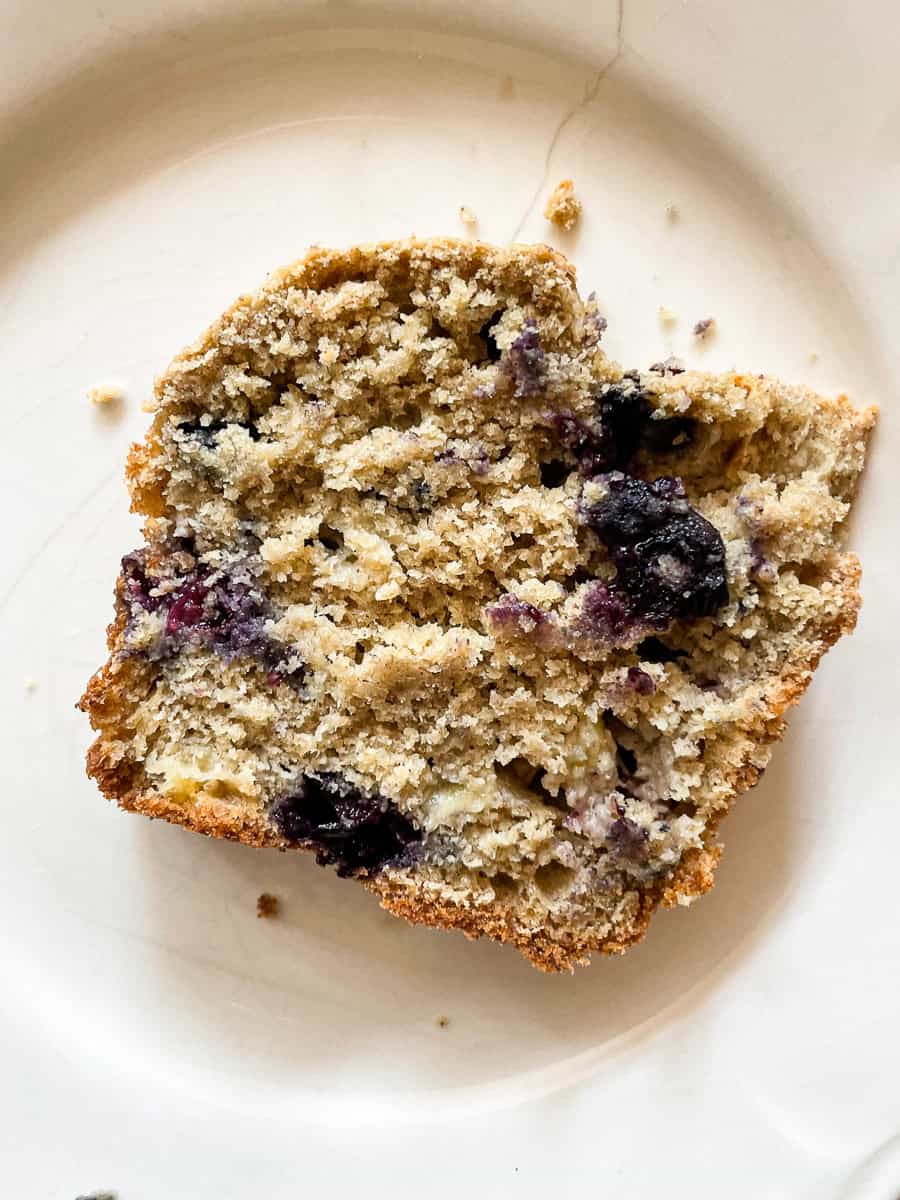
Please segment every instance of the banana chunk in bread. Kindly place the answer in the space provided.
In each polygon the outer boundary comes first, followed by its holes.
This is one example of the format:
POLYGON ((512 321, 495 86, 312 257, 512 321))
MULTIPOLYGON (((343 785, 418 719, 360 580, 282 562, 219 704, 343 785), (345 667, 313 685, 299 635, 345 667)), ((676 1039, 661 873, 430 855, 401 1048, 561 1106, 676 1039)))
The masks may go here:
POLYGON ((135 509, 145 517, 145 545, 123 558, 107 661, 80 701, 97 732, 87 770, 121 807, 250 844, 305 848, 376 894, 387 909, 410 920, 509 941, 541 969, 560 970, 638 941, 658 904, 686 903, 710 887, 719 853, 717 827, 736 795, 754 785, 821 655, 857 619, 859 565, 840 540, 875 413, 759 376, 689 372, 672 363, 625 373, 600 350, 605 319, 577 293, 572 265, 547 247, 416 240, 333 251, 315 249, 236 304, 158 380, 155 417, 145 442, 132 450, 127 471, 135 509))

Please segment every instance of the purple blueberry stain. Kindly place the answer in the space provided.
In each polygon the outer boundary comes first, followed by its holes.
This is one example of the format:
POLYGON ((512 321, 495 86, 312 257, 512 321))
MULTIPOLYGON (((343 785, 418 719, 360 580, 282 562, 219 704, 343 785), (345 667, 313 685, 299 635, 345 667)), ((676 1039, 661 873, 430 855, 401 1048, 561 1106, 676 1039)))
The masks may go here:
POLYGON ((381 794, 363 791, 337 772, 318 772, 301 775, 289 792, 277 798, 270 807, 270 820, 286 842, 315 848, 318 865, 335 867, 338 875, 343 877, 375 874, 386 867, 408 861, 423 837, 421 833, 391 800, 381 794))
POLYGON ((174 636, 186 629, 192 629, 203 624, 207 616, 205 602, 210 595, 210 589, 199 579, 189 580, 170 597, 165 629, 168 635, 174 636))
POLYGON ((522 331, 512 343, 502 361, 503 365, 513 380, 515 396, 521 398, 531 397, 543 391, 547 367, 546 354, 541 345, 540 337, 535 320, 529 317, 525 322, 522 331))
POLYGON ((651 675, 638 667, 632 666, 627 669, 626 676, 628 687, 639 695, 649 695, 654 693, 656 689, 655 683, 651 675))
POLYGON ((580 613, 570 629, 575 638, 584 637, 614 645, 630 641, 644 626, 636 619, 634 611, 623 594, 598 580, 587 585, 582 594, 582 605, 580 613))
POLYGON ((246 564, 233 566, 229 571, 216 572, 187 555, 182 556, 194 564, 191 569, 166 579, 153 577, 147 571, 145 550, 138 550, 122 559, 122 577, 133 620, 136 608, 149 612, 165 612, 164 632, 147 654, 157 660, 170 658, 186 645, 201 645, 212 649, 227 661, 242 657, 255 658, 265 670, 269 681, 273 678, 298 686, 303 681, 304 669, 288 645, 271 636, 265 629, 271 615, 270 606, 246 564))
POLYGON ((643 858, 646 853, 649 834, 647 830, 625 814, 624 805, 617 805, 618 815, 611 825, 606 838, 615 857, 633 861, 643 858))
POLYGON ((510 634, 530 634, 544 629, 548 623, 548 616, 538 607, 511 594, 506 594, 485 609, 485 613, 495 631, 510 634))
POLYGON ((775 584, 778 580, 778 571, 776 565, 767 557, 762 539, 755 537, 750 539, 749 546, 750 563, 749 572, 752 578, 761 583, 768 584, 775 584))
POLYGON ((546 414, 546 422, 554 431, 561 446, 568 450, 577 463, 578 469, 584 476, 590 476, 604 470, 608 463, 608 458, 604 448, 602 435, 591 425, 577 417, 570 410, 561 410, 546 414))

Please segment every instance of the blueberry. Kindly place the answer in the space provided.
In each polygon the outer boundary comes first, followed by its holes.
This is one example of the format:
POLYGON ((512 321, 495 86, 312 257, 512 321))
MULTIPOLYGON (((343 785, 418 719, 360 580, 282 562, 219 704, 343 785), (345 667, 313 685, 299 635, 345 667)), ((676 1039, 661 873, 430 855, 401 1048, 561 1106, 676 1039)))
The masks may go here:
POLYGON ((591 421, 584 421, 565 409, 554 413, 546 419, 556 432, 560 442, 574 457, 582 474, 589 477, 611 470, 627 470, 639 449, 652 453, 670 453, 684 448, 694 440, 696 426, 694 419, 683 416, 653 420, 653 410, 648 394, 640 387, 638 375, 630 374, 623 377, 620 382, 602 385, 594 397, 594 412, 591 421))
POLYGON ((639 695, 648 695, 654 693, 655 689, 655 683, 653 679, 649 674, 638 667, 632 666, 627 669, 627 675, 626 675, 628 686, 639 695))
POLYGON ((530 318, 525 321, 522 331, 509 348, 503 363, 514 381, 516 397, 527 397, 540 393, 543 389, 546 370, 546 355, 541 345, 539 333, 535 321, 530 318))
POLYGON ((648 831, 624 814, 624 809, 620 808, 620 814, 610 826, 607 836, 612 852, 618 857, 632 860, 640 858, 645 854, 648 837, 648 831))
POLYGON ((160 591, 160 580, 149 576, 146 569, 146 552, 142 550, 124 557, 122 564, 122 576, 133 613, 135 607, 154 612, 165 608, 165 634, 151 653, 154 658, 166 658, 178 652, 185 643, 207 645, 228 661, 237 657, 256 658, 273 682, 285 681, 297 686, 303 681, 303 667, 291 664, 291 648, 266 633, 265 624, 270 614, 267 600, 244 568, 242 578, 235 577, 237 571, 212 575, 202 563, 176 580, 176 586, 158 595, 150 593, 160 591))
POLYGON ((597 466, 601 470, 627 467, 639 447, 643 429, 648 420, 649 405, 644 393, 634 381, 626 377, 618 384, 603 385, 595 399, 595 420, 600 426, 603 450, 603 462, 597 466))
POLYGON ((642 444, 648 452, 661 454, 674 452, 685 448, 694 442, 696 434, 696 421, 690 417, 679 416, 658 420, 651 420, 646 423, 642 436, 642 444))
POLYGON ((187 581, 175 594, 169 606, 166 622, 166 633, 172 635, 178 634, 184 629, 192 629, 204 623, 206 616, 205 603, 210 591, 200 579, 194 578, 187 581))
POLYGON ((282 836, 290 842, 314 846, 319 865, 334 865, 339 876, 370 875, 397 861, 411 847, 421 841, 421 834, 390 800, 380 794, 363 792, 340 774, 332 772, 302 775, 292 791, 276 800, 270 810, 271 820, 282 836))
POLYGON ((632 636, 638 623, 626 596, 598 581, 594 581, 584 590, 581 611, 574 625, 575 633, 612 644, 622 643, 632 636))
POLYGON ((506 594, 488 607, 485 612, 494 628, 512 633, 530 633, 546 624, 548 619, 545 613, 534 605, 511 594, 506 594))
POLYGON ((663 629, 672 619, 707 617, 728 602, 724 545, 717 529, 689 504, 681 481, 667 476, 649 483, 617 472, 605 477, 606 495, 595 504, 583 506, 583 518, 605 544, 616 567, 615 592, 626 599, 631 612, 650 625, 663 629))
POLYGON ((560 410, 549 415, 548 422, 555 431, 560 444, 571 453, 577 462, 579 471, 584 475, 590 477, 612 465, 604 448, 603 437, 593 426, 583 421, 568 410, 560 410))

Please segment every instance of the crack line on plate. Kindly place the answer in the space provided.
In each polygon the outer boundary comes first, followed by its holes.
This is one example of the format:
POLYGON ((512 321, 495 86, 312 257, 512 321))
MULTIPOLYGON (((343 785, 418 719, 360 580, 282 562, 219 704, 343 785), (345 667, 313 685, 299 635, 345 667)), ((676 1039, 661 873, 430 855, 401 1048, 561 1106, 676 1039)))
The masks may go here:
POLYGON ((515 244, 547 185, 553 153, 565 129, 576 117, 594 101, 604 80, 623 54, 624 48, 623 28, 624 24, 624 0, 618 0, 616 31, 616 49, 610 58, 600 69, 589 85, 582 99, 564 113, 552 134, 545 156, 542 175, 508 241, 515 244))

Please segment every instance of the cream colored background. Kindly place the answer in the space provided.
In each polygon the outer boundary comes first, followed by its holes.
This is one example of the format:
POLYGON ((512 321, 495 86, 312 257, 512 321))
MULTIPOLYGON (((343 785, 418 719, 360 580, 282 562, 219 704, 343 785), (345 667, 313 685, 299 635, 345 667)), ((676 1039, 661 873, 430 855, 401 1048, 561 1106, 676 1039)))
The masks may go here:
POLYGON ((850 1176, 900 1126, 895 738, 898 450, 895 420, 900 116, 894 57, 899 19, 887 2, 736 5, 724 0, 624 0, 624 12, 604 3, 286 3, 0 0, 0 343, 4 552, 0 574, 0 735, 7 775, 3 804, 0 1166, 9 1195, 63 1200, 104 1185, 126 1200, 279 1200, 302 1195, 515 1195, 687 1196, 700 1200, 864 1196, 888 1200, 900 1177, 850 1176), (636 952, 568 978, 542 978, 508 952, 395 924, 360 893, 303 859, 220 845, 116 813, 82 776, 87 724, 72 704, 99 661, 117 558, 138 541, 120 472, 155 371, 239 292, 308 246, 410 234, 466 233, 456 213, 466 204, 488 240, 550 240, 575 258, 584 291, 596 289, 609 314, 608 351, 625 362, 646 364, 673 350, 698 365, 761 369, 884 407, 852 538, 866 566, 859 633, 828 656, 764 782, 728 821, 718 888, 689 913, 664 914, 636 952), (571 173, 586 208, 574 235, 552 232, 540 215, 547 187, 571 173), (93 410, 85 390, 112 377, 127 390, 121 410, 93 410), (254 898, 264 889, 283 897, 283 919, 257 922, 254 898), (702 351, 691 342, 690 325, 715 314, 720 334, 702 351), (659 323, 660 303, 679 313, 673 329, 659 323))

